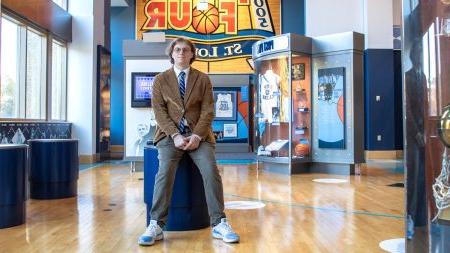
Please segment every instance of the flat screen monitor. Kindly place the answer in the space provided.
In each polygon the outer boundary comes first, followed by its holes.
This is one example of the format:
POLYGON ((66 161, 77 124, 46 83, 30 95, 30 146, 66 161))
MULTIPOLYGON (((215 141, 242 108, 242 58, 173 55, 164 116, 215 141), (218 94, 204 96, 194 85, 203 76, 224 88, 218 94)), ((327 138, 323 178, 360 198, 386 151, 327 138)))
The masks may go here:
POLYGON ((153 84, 155 77, 158 73, 154 72, 134 72, 130 74, 132 78, 131 107, 151 107, 152 92, 153 84))

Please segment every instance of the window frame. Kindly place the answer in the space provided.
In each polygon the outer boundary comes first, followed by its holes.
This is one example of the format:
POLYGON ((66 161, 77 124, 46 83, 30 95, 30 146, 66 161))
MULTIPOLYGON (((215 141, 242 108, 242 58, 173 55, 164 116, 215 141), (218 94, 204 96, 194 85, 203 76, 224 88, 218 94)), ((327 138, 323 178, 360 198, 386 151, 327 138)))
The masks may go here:
MULTIPOLYGON (((31 120, 48 120, 48 112, 47 108, 48 100, 48 69, 49 67, 47 63, 48 61, 48 57, 52 55, 48 53, 48 36, 44 33, 31 27, 26 26, 26 45, 28 40, 28 32, 34 33, 42 38, 41 43, 41 55, 44 56, 41 60, 41 66, 45 66, 41 70, 40 83, 45 85, 40 85, 40 115, 46 115, 42 118, 35 118, 27 117, 26 111, 27 103, 26 95, 24 97, 26 101, 22 104, 26 107, 25 108, 24 118, 31 120)), ((26 53, 25 54, 25 66, 23 70, 25 74, 24 90, 26 94, 26 90, 27 82, 26 84, 27 74, 27 57, 28 55, 27 46, 25 46, 26 53)))
MULTIPOLYGON (((0 122, 16 121, 23 122, 67 122, 67 98, 68 82, 67 78, 68 70, 68 47, 67 42, 40 28, 34 24, 24 19, 12 12, 5 9, 1 13, 0 18, 4 18, 11 22, 16 23, 19 27, 19 39, 18 72, 19 91, 16 96, 19 102, 18 111, 14 117, 8 118, 0 117, 0 122), (43 112, 46 116, 40 119, 32 118, 26 118, 26 84, 27 56, 27 31, 29 30, 36 33, 44 37, 45 41, 42 48, 45 53, 41 63, 45 66, 44 74, 41 76, 43 85, 41 87, 41 92, 44 92, 45 98, 41 103, 41 116, 43 112), (51 108, 52 104, 52 92, 51 88, 52 78, 52 43, 55 42, 64 47, 65 57, 64 78, 63 76, 64 83, 63 87, 65 96, 63 104, 63 119, 52 119, 52 112, 51 108)), ((65 2, 67 8, 67 0, 65 2)))
POLYGON ((67 69, 68 61, 68 50, 67 43, 51 35, 50 34, 48 41, 48 46, 51 56, 50 58, 49 56, 48 87, 47 97, 48 96, 47 102, 48 121, 59 122, 67 122, 67 96, 68 98, 67 87, 68 82, 67 78, 68 68, 67 69), (63 63, 64 65, 62 69, 64 70, 62 78, 63 82, 61 95, 62 94, 64 95, 61 112, 63 113, 63 119, 53 119, 52 105, 53 95, 52 90, 53 84, 53 80, 52 76, 53 72, 53 43, 57 44, 64 48, 64 56, 65 60, 63 63))

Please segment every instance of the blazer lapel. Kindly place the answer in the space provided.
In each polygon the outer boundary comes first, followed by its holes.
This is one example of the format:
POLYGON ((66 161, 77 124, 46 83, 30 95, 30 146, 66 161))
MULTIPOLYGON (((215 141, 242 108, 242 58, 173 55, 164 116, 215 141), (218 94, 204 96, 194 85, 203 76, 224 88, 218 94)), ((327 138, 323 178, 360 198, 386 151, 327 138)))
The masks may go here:
POLYGON ((176 74, 173 68, 171 68, 170 71, 167 72, 167 78, 166 80, 168 85, 172 91, 172 93, 171 97, 175 98, 175 99, 181 106, 183 105, 183 101, 181 99, 180 92, 178 84, 178 79, 176 76, 176 74))
POLYGON ((188 78, 186 96, 185 94, 184 100, 184 104, 186 105, 193 90, 197 82, 198 76, 198 71, 195 69, 191 67, 188 78))

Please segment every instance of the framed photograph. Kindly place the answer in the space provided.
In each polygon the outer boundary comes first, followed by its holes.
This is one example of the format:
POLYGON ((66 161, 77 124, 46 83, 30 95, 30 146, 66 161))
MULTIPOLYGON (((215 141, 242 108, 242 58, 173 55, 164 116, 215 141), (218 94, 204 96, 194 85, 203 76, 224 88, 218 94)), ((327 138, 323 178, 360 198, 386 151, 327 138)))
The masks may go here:
POLYGON ((292 67, 292 79, 295 80, 305 80, 305 64, 303 63, 299 63, 297 64, 293 64, 292 67))
POLYGON ((223 127, 224 125, 223 137, 229 137, 236 138, 237 136, 237 124, 224 124, 223 127))
POLYGON ((224 90, 215 90, 214 92, 213 90, 214 100, 215 120, 231 121, 235 121, 237 118, 237 93, 236 91, 224 90))

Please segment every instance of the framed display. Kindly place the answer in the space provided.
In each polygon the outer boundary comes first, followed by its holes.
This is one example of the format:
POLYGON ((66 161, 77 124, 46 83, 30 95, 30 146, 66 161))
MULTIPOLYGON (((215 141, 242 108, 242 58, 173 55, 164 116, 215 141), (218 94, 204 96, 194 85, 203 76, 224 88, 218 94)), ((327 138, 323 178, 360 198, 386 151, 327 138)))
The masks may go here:
POLYGON ((237 117, 237 93, 236 91, 224 90, 215 90, 214 92, 213 90, 214 100, 215 120, 231 121, 235 121, 237 117))
POLYGON ((318 69, 318 85, 317 89, 318 93, 318 102, 317 107, 318 115, 317 119, 318 131, 317 135, 319 148, 336 149, 346 149, 345 140, 345 67, 337 67, 335 68, 318 69), (329 130, 333 128, 333 132, 329 130))
POLYGON ((229 137, 234 138, 238 136, 237 131, 237 124, 233 123, 234 124, 225 124, 223 125, 224 129, 223 133, 223 137, 229 137))
POLYGON ((305 80, 305 64, 303 63, 300 63, 296 64, 292 64, 292 80, 305 80))
POLYGON ((156 72, 131 72, 132 78, 131 77, 132 82, 131 89, 132 89, 131 96, 131 107, 151 107, 152 89, 155 76, 159 73, 156 72))

